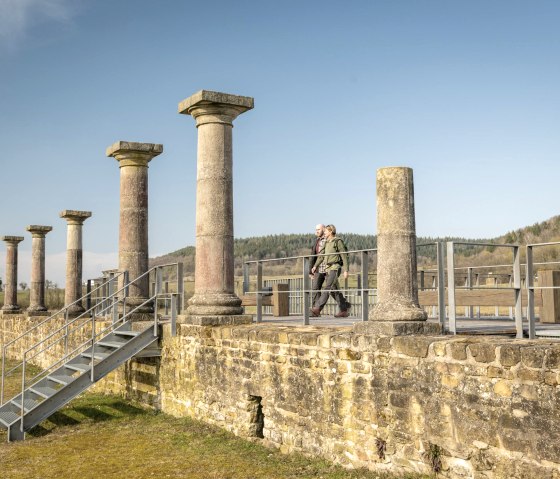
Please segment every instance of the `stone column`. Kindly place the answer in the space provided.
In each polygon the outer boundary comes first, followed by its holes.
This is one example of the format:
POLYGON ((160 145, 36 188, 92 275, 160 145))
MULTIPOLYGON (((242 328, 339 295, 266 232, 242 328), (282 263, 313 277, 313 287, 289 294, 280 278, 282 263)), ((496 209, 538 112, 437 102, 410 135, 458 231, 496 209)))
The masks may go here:
MULTIPOLYGON (((120 141, 107 148, 106 155, 114 158, 119 162, 120 172, 120 213, 119 236, 119 271, 128 271, 130 282, 148 270, 148 163, 155 157, 163 152, 163 145, 157 144, 120 141)), ((140 306, 149 296, 149 279, 147 275, 138 281, 130 285, 127 303, 132 307, 140 306)), ((153 307, 149 304, 137 310, 138 313, 147 313, 153 311, 153 307)))
POLYGON ((413 170, 402 166, 377 169, 377 287, 378 301, 369 314, 369 322, 358 325, 353 329, 366 329, 374 332, 398 335, 402 334, 439 333, 439 324, 426 326, 427 313, 419 306, 418 297, 416 243, 413 179, 413 170))
POLYGON ((47 310, 45 303, 45 235, 52 230, 52 226, 45 226, 31 225, 26 228, 32 235, 32 255, 31 274, 30 297, 30 305, 27 311, 29 315, 42 315, 46 314, 47 310))
POLYGON ((232 145, 232 135, 233 121, 237 116, 254 107, 253 98, 203 90, 179 103, 179 113, 190 115, 195 119, 198 133, 197 172, 195 285, 194 296, 190 299, 187 314, 192 322, 203 324, 241 323, 251 321, 252 317, 242 315, 241 301, 234 293, 233 216, 232 145))
POLYGON ((68 315, 78 315, 86 311, 80 301, 76 303, 83 296, 82 291, 82 258, 83 254, 82 245, 82 225, 87 218, 91 217, 92 213, 88 211, 65 210, 60 213, 60 217, 67 220, 67 254, 66 275, 65 298, 65 306, 73 305, 68 308, 68 315))
POLYGON ((17 300, 17 282, 18 276, 17 272, 18 266, 18 244, 25 239, 24 237, 14 236, 4 236, 0 239, 6 243, 6 263, 4 304, 1 310, 6 313, 19 313, 21 310, 17 300))

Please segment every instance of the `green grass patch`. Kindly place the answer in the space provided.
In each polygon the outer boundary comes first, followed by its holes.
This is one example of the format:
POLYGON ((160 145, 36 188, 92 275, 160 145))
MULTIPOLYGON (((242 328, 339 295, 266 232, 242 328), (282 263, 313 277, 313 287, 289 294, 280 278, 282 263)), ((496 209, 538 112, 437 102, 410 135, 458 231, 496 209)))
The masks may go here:
MULTIPOLYGON (((39 477, 46 479, 65 477, 96 478, 114 478, 133 477, 137 479, 160 478, 219 479, 282 479, 287 478, 348 479, 393 479, 397 476, 362 470, 347 470, 321 460, 307 458, 298 454, 285 455, 254 442, 246 441, 220 429, 188 418, 176 418, 134 405, 118 397, 93 394, 84 394, 30 432, 25 442, 11 443, 0 443, 1 476, 5 479, 39 477)), ((429 476, 407 475, 401 478, 418 479, 429 476)))

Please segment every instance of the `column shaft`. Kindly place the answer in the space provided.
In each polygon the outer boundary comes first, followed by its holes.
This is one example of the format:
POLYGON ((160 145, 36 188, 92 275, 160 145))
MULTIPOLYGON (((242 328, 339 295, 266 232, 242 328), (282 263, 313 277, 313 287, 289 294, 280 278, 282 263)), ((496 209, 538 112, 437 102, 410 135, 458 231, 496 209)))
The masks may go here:
MULTIPOLYGON (((137 278, 148 271, 149 250, 148 235, 148 163, 156 156, 162 153, 164 147, 159 144, 140 143, 119 141, 107 149, 107 156, 115 157, 119 161, 120 171, 120 212, 119 235, 119 270, 128 272, 130 283, 127 302, 133 307, 138 306, 145 302, 150 296, 148 274, 138 280, 137 278)), ((153 311, 153 305, 147 304, 136 310, 140 313, 147 313, 153 311)))
POLYGON ((67 252, 66 275, 65 298, 65 305, 68 309, 69 315, 76 315, 84 312, 84 308, 80 300, 83 295, 82 290, 83 249, 82 244, 82 236, 83 222, 91 216, 91 212, 87 211, 64 210, 60 213, 60 217, 66 219, 68 224, 67 229, 67 252))
MULTIPOLYGON (((179 104, 179 113, 191 115, 195 118, 198 130, 197 171, 196 228, 195 294, 189 301, 188 316, 234 316, 242 314, 241 300, 234 293, 233 211, 232 144, 233 120, 242 113, 253 108, 253 98, 244 97, 202 90, 179 104)), ((249 318, 242 317, 238 321, 245 321, 249 318)))
POLYGON ((412 168, 393 167, 391 168, 382 168, 377 171, 377 218, 378 236, 377 254, 378 258, 377 269, 378 302, 370 314, 370 319, 384 321, 406 321, 427 319, 427 314, 418 306, 417 264, 413 180, 412 168))
POLYGON ((17 295, 17 285, 18 253, 18 245, 20 241, 23 241, 24 237, 3 237, 2 240, 6 242, 6 264, 5 279, 4 302, 2 311, 16 313, 22 310, 21 309, 18 304, 17 295))
POLYGON ((32 233, 32 255, 31 274, 30 305, 27 311, 30 314, 34 314, 46 312, 47 308, 45 304, 45 235, 53 229, 49 226, 40 226, 32 225, 27 227, 27 230, 32 233))

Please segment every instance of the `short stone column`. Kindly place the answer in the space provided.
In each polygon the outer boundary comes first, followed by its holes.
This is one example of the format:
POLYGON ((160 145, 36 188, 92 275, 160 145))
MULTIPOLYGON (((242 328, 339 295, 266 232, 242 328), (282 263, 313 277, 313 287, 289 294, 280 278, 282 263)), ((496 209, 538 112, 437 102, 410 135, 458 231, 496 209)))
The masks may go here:
MULTIPOLYGON (((148 163, 163 152, 163 145, 159 144, 143 143, 119 141, 107 148, 106 155, 114 158, 119 162, 120 172, 120 213, 119 236, 119 271, 128 271, 129 281, 133 281, 148 270, 149 253, 148 248, 148 163)), ((130 285, 127 303, 132 307, 137 307, 149 298, 149 279, 147 275, 130 285)), ((147 313, 153 311, 153 306, 148 304, 137 310, 138 313, 147 313)))
POLYGON ((82 291, 82 260, 83 256, 82 243, 82 227, 84 222, 87 218, 91 217, 92 213, 88 211, 65 210, 60 213, 60 217, 67 220, 67 252, 66 275, 65 298, 65 304, 68 308, 67 313, 72 316, 82 314, 85 310, 83 306, 78 300, 83 296, 82 291))
POLYGON ((45 304, 45 235, 52 230, 51 226, 30 225, 26 228, 32 235, 32 253, 31 274, 30 297, 30 305, 26 312, 30 315, 43 315, 47 314, 47 308, 45 304))
POLYGON ((3 313, 18 313, 22 311, 18 304, 17 297, 17 283, 18 275, 17 271, 18 267, 18 244, 25 239, 24 237, 14 236, 4 236, 0 239, 6 243, 6 264, 5 279, 4 302, 2 309, 3 313))
POLYGON ((253 108, 254 104, 253 98, 203 90, 179 103, 179 113, 190 115, 195 119, 198 133, 197 174, 195 289, 194 296, 190 299, 187 314, 189 321, 198 324, 227 324, 251 322, 251 316, 242 315, 241 301, 234 292, 233 219, 232 141, 233 120, 239 115, 253 108))
POLYGON ((415 334, 428 332, 439 333, 439 324, 426 326, 427 313, 419 307, 418 298, 416 240, 413 180, 413 172, 411 168, 403 167, 388 167, 377 170, 377 288, 378 301, 369 313, 369 322, 358 325, 355 329, 364 329, 380 333, 393 334, 415 334))

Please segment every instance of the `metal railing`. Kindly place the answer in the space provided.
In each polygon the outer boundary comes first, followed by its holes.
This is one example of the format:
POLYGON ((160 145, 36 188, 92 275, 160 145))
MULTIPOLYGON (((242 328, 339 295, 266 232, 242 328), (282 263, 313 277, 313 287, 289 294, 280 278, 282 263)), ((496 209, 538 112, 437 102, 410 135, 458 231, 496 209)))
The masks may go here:
MULTIPOLYGON (((9 356, 8 349, 12 347, 19 341, 25 341, 36 331, 38 327, 60 316, 59 312, 24 333, 2 347, 2 375, 0 393, 0 405, 4 404, 4 389, 7 376, 21 368, 22 402, 22 417, 24 405, 24 392, 27 386, 47 376, 49 372, 61 366, 91 346, 91 378, 94 378, 95 345, 98 338, 110 333, 126 322, 126 320, 146 306, 153 305, 153 316, 154 320, 153 329, 154 336, 158 335, 158 327, 161 323, 159 309, 160 302, 170 302, 171 318, 161 318, 165 321, 169 319, 171 323, 171 335, 176 335, 176 318, 182 307, 184 293, 183 288, 183 263, 173 263, 152 268, 133 280, 125 283, 120 288, 116 287, 109 296, 103 298, 102 302, 91 306, 79 315, 71 319, 66 314, 64 324, 50 332, 44 337, 23 351, 23 359, 11 368, 6 370, 6 360, 9 356), (152 295, 131 307, 127 305, 129 286, 153 273, 155 277, 155 290, 152 295), (41 371, 30 378, 25 377, 28 364, 33 364, 40 355, 49 351, 56 357, 56 348, 63 348, 62 356, 41 369, 41 371), (175 267, 177 286, 175 293, 163 293, 163 268, 175 267), (71 334, 81 332, 85 335, 83 331, 88 325, 91 329, 91 333, 87 339, 71 346, 70 341, 71 334), (99 317, 111 318, 110 325, 100 330, 96 329, 96 322, 99 317)), ((111 277, 106 281, 116 281, 125 275, 121 273, 111 277)), ((79 300, 61 310, 66 310, 81 300, 79 300)), ((95 289, 101 288, 107 283, 105 282, 95 289)))
POLYGON ((520 253, 518 245, 485 243, 459 242, 451 241, 447 243, 447 265, 448 287, 448 301, 449 331, 453 334, 457 334, 457 324, 455 294, 456 289, 483 289, 479 286, 473 286, 471 283, 464 287, 456 287, 455 281, 454 248, 456 244, 467 245, 472 245, 484 247, 505 248, 511 248, 513 252, 513 260, 511 266, 513 270, 513 283, 511 287, 503 289, 513 289, 515 296, 515 313, 514 313, 516 333, 516 338, 523 338, 523 321, 521 297, 521 278, 520 253))

